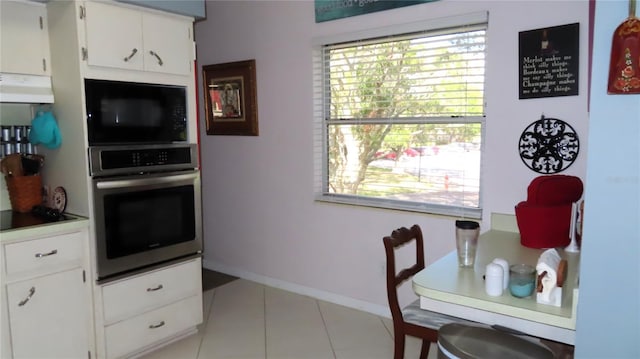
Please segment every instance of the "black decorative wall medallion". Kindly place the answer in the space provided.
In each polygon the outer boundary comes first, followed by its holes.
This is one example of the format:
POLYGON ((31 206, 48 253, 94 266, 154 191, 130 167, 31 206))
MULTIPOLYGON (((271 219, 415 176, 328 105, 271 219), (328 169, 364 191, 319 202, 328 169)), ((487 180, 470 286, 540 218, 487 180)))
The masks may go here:
POLYGON ((570 125, 561 120, 553 118, 545 118, 543 115, 540 120, 535 121, 524 130, 519 141, 519 148, 520 156, 525 165, 534 171, 543 174, 551 174, 561 172, 567 168, 574 162, 578 155, 579 151, 579 140, 576 132, 570 125))

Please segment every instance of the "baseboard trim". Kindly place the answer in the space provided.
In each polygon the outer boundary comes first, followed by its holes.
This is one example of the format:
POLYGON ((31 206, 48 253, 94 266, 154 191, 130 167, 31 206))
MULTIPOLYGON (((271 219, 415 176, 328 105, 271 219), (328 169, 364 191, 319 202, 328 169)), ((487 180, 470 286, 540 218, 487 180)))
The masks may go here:
POLYGON ((207 260, 203 258, 203 267, 207 269, 216 271, 259 283, 268 286, 288 291, 343 306, 363 311, 382 317, 391 318, 390 311, 388 307, 375 304, 326 291, 321 290, 261 275, 230 266, 214 261, 207 260))

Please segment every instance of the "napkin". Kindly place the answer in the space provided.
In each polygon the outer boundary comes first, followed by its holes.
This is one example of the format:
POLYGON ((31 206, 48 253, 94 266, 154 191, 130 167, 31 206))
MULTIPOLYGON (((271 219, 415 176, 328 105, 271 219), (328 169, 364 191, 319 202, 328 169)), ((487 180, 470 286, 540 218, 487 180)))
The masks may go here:
POLYGON ((541 254, 536 265, 536 270, 542 286, 542 291, 537 292, 537 301, 540 303, 549 304, 557 306, 560 306, 562 295, 562 288, 558 286, 558 271, 562 260, 556 249, 548 249, 541 254))

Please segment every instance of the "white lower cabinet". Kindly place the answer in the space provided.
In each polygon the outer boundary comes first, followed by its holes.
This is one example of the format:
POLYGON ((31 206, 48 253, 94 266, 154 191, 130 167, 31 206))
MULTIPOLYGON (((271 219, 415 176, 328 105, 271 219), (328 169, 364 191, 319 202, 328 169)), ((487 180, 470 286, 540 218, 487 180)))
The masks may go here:
POLYGON ((6 271, 9 276, 26 272, 46 273, 54 267, 67 265, 72 266, 77 262, 79 266, 84 254, 84 245, 88 239, 87 232, 72 232, 61 234, 51 235, 44 238, 24 241, 8 244, 4 247, 6 262, 6 271))
POLYGON ((190 296, 197 295, 201 290, 201 269, 198 261, 192 260, 179 265, 165 268, 102 287, 102 291, 104 306, 104 314, 105 324, 109 325, 117 321, 130 318, 151 309, 160 307, 190 296))
POLYGON ((101 317, 104 352, 104 358, 124 358, 134 356, 153 350, 174 339, 196 332, 196 326, 203 322, 201 266, 201 259, 197 258, 103 285, 99 288, 102 305, 97 316, 101 317))
POLYGON ((118 358, 142 348, 187 330, 202 322, 202 299, 198 296, 193 296, 186 299, 164 306, 160 308, 114 324, 107 327, 105 331, 107 347, 107 358, 118 358))
POLYGON ((86 220, 79 220, 70 223, 4 233, 0 247, 0 259, 1 303, 0 358, 27 359, 84 359, 92 357, 94 341, 92 317, 91 279, 87 278, 88 254, 88 225, 86 220))
POLYGON ((11 338, 14 359, 23 358, 33 359, 38 358, 88 358, 88 341, 87 318, 87 299, 83 277, 83 269, 77 268, 71 270, 13 283, 7 285, 11 338))

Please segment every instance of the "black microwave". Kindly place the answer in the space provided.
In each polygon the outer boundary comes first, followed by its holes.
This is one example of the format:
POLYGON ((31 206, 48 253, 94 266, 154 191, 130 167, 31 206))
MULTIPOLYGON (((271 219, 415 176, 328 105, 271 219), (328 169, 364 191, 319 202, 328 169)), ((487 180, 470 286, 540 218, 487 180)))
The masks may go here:
POLYGON ((88 140, 90 146, 105 145, 134 144, 153 144, 183 142, 187 140, 188 121, 187 116, 187 92, 185 86, 165 85, 90 79, 85 79, 85 97, 87 118, 88 140))

